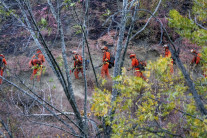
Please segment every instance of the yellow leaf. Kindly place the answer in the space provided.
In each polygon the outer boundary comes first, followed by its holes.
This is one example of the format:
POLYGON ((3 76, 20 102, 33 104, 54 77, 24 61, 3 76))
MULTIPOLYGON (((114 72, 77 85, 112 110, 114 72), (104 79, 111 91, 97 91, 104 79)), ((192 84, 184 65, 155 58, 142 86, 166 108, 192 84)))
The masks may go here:
POLYGON ((146 111, 145 108, 142 108, 142 111, 145 112, 146 111))
POLYGON ((142 114, 140 117, 139 115, 139 120, 142 121, 144 120, 144 116, 142 114))
POLYGON ((204 123, 207 123, 207 119, 204 119, 204 123))
POLYGON ((197 127, 198 126, 200 125, 200 121, 197 119, 195 119, 194 123, 197 127))
POLYGON ((206 124, 204 125, 205 131, 207 131, 207 125, 206 124))
POLYGON ((150 76, 150 71, 145 71, 144 73, 148 79, 150 76))
POLYGON ((110 97, 109 96, 108 94, 106 97, 106 102, 108 102, 110 97))
POLYGON ((199 133, 195 132, 191 132, 191 136, 196 137, 200 136, 199 135, 199 133))

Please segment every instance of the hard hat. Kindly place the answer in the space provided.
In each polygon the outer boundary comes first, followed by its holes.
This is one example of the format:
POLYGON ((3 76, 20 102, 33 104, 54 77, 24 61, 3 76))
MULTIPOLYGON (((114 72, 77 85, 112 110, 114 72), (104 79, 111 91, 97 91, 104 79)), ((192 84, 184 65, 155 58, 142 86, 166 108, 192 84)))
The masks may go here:
POLYGON ((195 53, 196 51, 193 49, 191 49, 191 53, 195 53))
POLYGON ((41 51, 38 47, 36 50, 37 51, 41 51))
POLYGON ((108 50, 108 47, 104 46, 103 47, 102 45, 101 50, 108 50))
POLYGON ((0 57, 1 55, 4 59, 5 56, 2 54, 0 54, 0 57))
POLYGON ((135 57, 137 56, 134 54, 130 54, 130 58, 135 57))
POLYGON ((77 51, 72 51, 72 54, 78 54, 77 51))
POLYGON ((166 44, 162 47, 167 48, 168 48, 168 45, 166 44))
POLYGON ((38 53, 38 54, 43 52, 38 48, 36 49, 36 53, 38 53))

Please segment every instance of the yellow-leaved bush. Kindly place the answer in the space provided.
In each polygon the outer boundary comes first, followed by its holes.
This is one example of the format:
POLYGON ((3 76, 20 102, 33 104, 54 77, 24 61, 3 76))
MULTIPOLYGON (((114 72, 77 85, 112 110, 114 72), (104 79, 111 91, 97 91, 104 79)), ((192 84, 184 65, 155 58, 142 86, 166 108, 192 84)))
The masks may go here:
POLYGON ((207 120, 202 117, 200 113, 197 109, 193 98, 187 87, 182 74, 179 70, 175 70, 173 75, 170 73, 170 69, 171 59, 161 57, 153 62, 149 61, 145 72, 148 72, 145 74, 149 81, 145 82, 142 78, 131 76, 129 76, 125 68, 122 69, 122 75, 112 79, 117 82, 114 88, 118 90, 119 93, 116 99, 112 104, 111 99, 111 92, 104 89, 103 90, 96 88, 93 96, 91 110, 97 116, 106 118, 108 125, 111 125, 113 132, 112 137, 116 138, 123 137, 146 137, 169 136, 175 136, 198 137, 196 136, 206 137, 206 124, 207 120), (115 107, 116 111, 114 115, 114 120, 110 123, 108 113, 112 107, 115 107))

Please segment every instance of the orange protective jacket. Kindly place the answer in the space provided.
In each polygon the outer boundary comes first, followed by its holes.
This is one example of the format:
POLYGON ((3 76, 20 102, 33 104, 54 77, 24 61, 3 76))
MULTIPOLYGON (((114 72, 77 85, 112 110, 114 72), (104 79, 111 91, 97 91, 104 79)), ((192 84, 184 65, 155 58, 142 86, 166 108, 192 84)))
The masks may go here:
POLYGON ((169 49, 167 47, 165 50, 165 57, 171 57, 171 53, 169 49))
POLYGON ((110 57, 110 53, 109 52, 105 52, 103 56, 103 63, 106 64, 106 63, 109 64, 110 57))
POLYGON ((82 61, 83 63, 82 58, 80 55, 75 55, 74 59, 75 58, 74 64, 74 68, 82 66, 82 61))
POLYGON ((135 67, 139 65, 138 59, 134 58, 132 60, 131 66, 132 64, 132 66, 135 70, 135 71, 139 70, 139 68, 135 67))
MULTIPOLYGON (((37 65, 42 65, 43 62, 45 62, 45 58, 43 54, 40 52, 38 52, 34 55, 33 56, 29 63, 29 66, 32 67, 32 66, 37 67, 37 65)), ((39 72, 41 73, 37 76, 37 81, 40 81, 40 79, 42 71, 42 66, 38 67, 40 68, 34 68, 33 71, 32 76, 31 74, 30 80, 33 80, 34 76, 39 72)))
POLYGON ((78 79, 79 77, 78 75, 81 71, 83 77, 83 70, 82 63, 83 61, 81 56, 79 55, 75 55, 74 58, 75 59, 74 64, 74 69, 75 67, 74 74, 75 78, 78 79))
POLYGON ((170 72, 173 73, 174 72, 173 65, 173 63, 174 65, 173 60, 171 56, 171 53, 169 49, 170 48, 165 48, 165 57, 168 57, 166 58, 170 57, 171 59, 171 64, 169 65, 170 67, 170 72))
POLYGON ((200 59, 201 55, 200 53, 194 53, 197 55, 194 55, 194 57, 191 62, 191 64, 196 63, 194 64, 199 64, 200 63, 200 59))
MULTIPOLYGON (((2 66, 0 69, 0 75, 3 76, 4 68, 2 66)), ((3 55, 2 58, 3 56, 3 61, 2 61, 4 65, 7 65, 7 62, 5 58, 4 57, 3 55)), ((0 84, 2 84, 2 79, 0 77, 0 84)))
POLYGON ((105 78, 106 75, 108 79, 111 79, 111 75, 110 77, 108 66, 109 66, 110 54, 109 52, 104 52, 102 61, 103 61, 102 69, 101 70, 101 74, 102 78, 105 78))
POLYGON ((131 66, 132 64, 132 69, 133 67, 135 71, 134 74, 135 76, 140 77, 144 80, 146 80, 146 78, 137 66, 139 65, 139 63, 138 59, 134 58, 132 60, 131 66))
POLYGON ((39 52, 36 53, 38 54, 33 55, 32 59, 30 60, 29 64, 30 68, 32 66, 38 65, 36 64, 42 65, 43 62, 45 62, 45 58, 43 54, 39 52), (39 61, 41 62, 38 62, 39 61))
MULTIPOLYGON (((2 56, 0 55, 2 57, 3 57, 3 61, 2 61, 4 65, 7 65, 7 62, 4 56, 2 56)), ((3 67, 0 68, 1 70, 2 68, 3 67)))

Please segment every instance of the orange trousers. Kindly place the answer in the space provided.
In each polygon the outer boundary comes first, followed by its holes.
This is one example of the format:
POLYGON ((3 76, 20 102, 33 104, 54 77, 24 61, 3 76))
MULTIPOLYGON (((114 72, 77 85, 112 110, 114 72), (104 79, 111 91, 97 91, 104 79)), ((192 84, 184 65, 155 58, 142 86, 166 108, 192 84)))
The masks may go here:
POLYGON ((109 69, 108 68, 109 64, 103 64, 102 66, 101 73, 101 77, 104 78, 105 78, 106 75, 108 79, 111 79, 111 77, 109 73, 109 69))
POLYGON ((78 68, 77 70, 77 67, 74 71, 74 75, 76 79, 80 79, 79 78, 78 74, 81 72, 83 77, 83 68, 78 68))
MULTIPOLYGON (((3 76, 3 69, 0 69, 0 75, 3 76)), ((0 77, 0 84, 2 84, 2 79, 0 77)))
POLYGON ((37 81, 40 81, 41 77, 42 70, 42 66, 38 67, 40 68, 33 69, 33 72, 30 78, 30 80, 33 80, 35 76, 36 78, 37 76, 37 81))
POLYGON ((134 74, 136 77, 140 77, 144 80, 146 81, 147 79, 143 74, 141 71, 137 70, 135 70, 134 74))
POLYGON ((171 64, 169 64, 170 69, 170 73, 173 73, 174 72, 173 65, 173 60, 171 60, 171 64))

